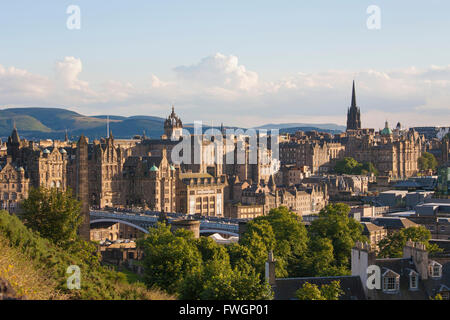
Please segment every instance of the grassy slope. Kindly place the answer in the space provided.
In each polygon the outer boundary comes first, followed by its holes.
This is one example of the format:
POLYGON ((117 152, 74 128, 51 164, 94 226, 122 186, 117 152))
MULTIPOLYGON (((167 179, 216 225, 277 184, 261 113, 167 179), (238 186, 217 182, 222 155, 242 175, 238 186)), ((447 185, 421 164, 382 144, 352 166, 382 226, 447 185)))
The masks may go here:
POLYGON ((27 228, 23 224, 17 217, 9 215, 6 211, 0 211, 0 276, 9 281, 18 294, 24 295, 29 299, 125 299, 165 300, 174 298, 164 293, 156 290, 147 290, 144 284, 138 282, 131 284, 127 281, 127 275, 99 265, 92 256, 83 255, 79 249, 72 252, 61 249, 27 228), (66 284, 67 277, 66 270, 69 265, 78 265, 81 270, 81 290, 68 290, 66 284))

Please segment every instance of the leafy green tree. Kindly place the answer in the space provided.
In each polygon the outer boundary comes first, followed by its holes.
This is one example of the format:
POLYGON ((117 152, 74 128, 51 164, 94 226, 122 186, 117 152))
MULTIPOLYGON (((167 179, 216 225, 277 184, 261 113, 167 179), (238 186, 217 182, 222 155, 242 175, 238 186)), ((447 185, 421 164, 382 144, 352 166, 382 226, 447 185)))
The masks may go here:
POLYGON ((302 262, 297 265, 297 270, 296 274, 299 276, 308 277, 324 276, 328 276, 332 274, 332 264, 334 260, 332 240, 325 238, 314 237, 309 243, 309 249, 307 254, 302 261, 302 262))
POLYGON ((272 227, 269 222, 265 220, 261 221, 254 219, 248 223, 246 232, 242 235, 240 240, 240 244, 249 250, 251 259, 256 269, 261 275, 264 274, 264 269, 265 261, 267 260, 268 252, 274 249, 275 243, 275 235, 273 231, 272 227))
POLYGON ((341 174, 354 174, 355 170, 359 170, 360 164, 354 158, 350 157, 346 157, 342 159, 337 161, 334 169, 336 173, 341 174))
POLYGON ((212 260, 205 263, 202 269, 194 272, 187 276, 180 289, 180 299, 197 300, 197 299, 206 300, 252 300, 271 299, 273 294, 267 283, 260 281, 260 277, 253 269, 250 273, 236 269, 231 269, 230 265, 222 263, 218 260, 212 260))
POLYGON ((259 272, 263 273, 265 263, 269 251, 273 250, 277 263, 276 273, 278 277, 295 276, 296 267, 303 258, 307 251, 308 241, 307 231, 300 217, 285 207, 280 207, 269 211, 268 215, 259 217, 254 219, 249 223, 247 231, 239 242, 251 251, 257 262, 259 272))
POLYGON ((300 300, 338 300, 340 296, 344 293, 340 285, 340 281, 333 281, 329 284, 322 285, 320 288, 317 285, 306 282, 302 287, 296 291, 296 297, 300 300))
POLYGON ((430 170, 435 170, 437 166, 438 163, 436 159, 433 154, 426 152, 424 152, 418 159, 418 165, 420 170, 423 171, 430 170))
MULTIPOLYGON (((176 294, 182 299, 225 299, 229 300, 252 299, 271 299, 272 292, 265 282, 261 280, 260 274, 255 269, 246 259, 253 260, 252 252, 245 247, 238 245, 232 245, 230 249, 217 243, 209 237, 194 238, 192 232, 180 229, 174 233, 170 232, 170 227, 160 223, 157 228, 149 229, 150 233, 138 242, 138 247, 144 250, 144 257, 142 263, 144 267, 144 280, 148 287, 156 287, 164 290, 172 294, 176 294), (233 263, 230 262, 230 251, 233 257, 233 263)), ((258 232, 264 232, 260 225, 255 227, 255 237, 259 237, 258 232)), ((266 249, 266 244, 259 238, 259 243, 266 249)))
POLYGON ((354 219, 349 217, 350 208, 347 204, 338 203, 328 205, 320 211, 319 218, 313 221, 309 229, 309 235, 313 242, 318 241, 317 238, 326 239, 330 239, 333 249, 333 254, 334 258, 333 265, 338 268, 344 267, 347 268, 350 266, 350 260, 351 250, 356 241, 364 241, 368 240, 362 235, 362 227, 359 222, 354 219))
POLYGON ((23 211, 21 215, 26 225, 33 230, 37 231, 45 238, 49 239, 55 243, 60 244, 78 240, 77 232, 79 227, 83 220, 81 213, 81 203, 73 197, 70 189, 63 191, 55 188, 49 189, 41 187, 39 188, 31 188, 28 198, 23 201, 22 206, 23 211))
POLYGON ((231 267, 234 269, 245 272, 249 272, 254 269, 256 264, 253 258, 251 251, 245 246, 241 245, 237 243, 234 243, 227 246, 226 247, 229 256, 230 262, 231 267))
POLYGON ((335 166, 334 171, 339 174, 344 174, 365 175, 371 173, 378 175, 379 173, 375 166, 370 162, 359 163, 358 161, 351 157, 346 157, 337 161, 335 166))
POLYGON ((142 260, 144 268, 144 280, 148 287, 157 287, 166 291, 171 294, 177 292, 187 275, 201 269, 202 265, 202 257, 198 249, 192 240, 193 236, 189 236, 184 232, 175 234, 170 231, 170 227, 160 222, 156 228, 150 228, 149 233, 142 239, 138 240, 137 244, 143 251, 144 256, 142 260))
POLYGON ((409 227, 393 233, 380 241, 378 244, 380 250, 379 255, 380 257, 389 258, 399 258, 403 256, 403 249, 406 244, 408 240, 425 244, 427 250, 431 253, 440 252, 441 250, 437 245, 429 243, 429 241, 431 238, 431 233, 426 227, 422 226, 416 227, 409 227))

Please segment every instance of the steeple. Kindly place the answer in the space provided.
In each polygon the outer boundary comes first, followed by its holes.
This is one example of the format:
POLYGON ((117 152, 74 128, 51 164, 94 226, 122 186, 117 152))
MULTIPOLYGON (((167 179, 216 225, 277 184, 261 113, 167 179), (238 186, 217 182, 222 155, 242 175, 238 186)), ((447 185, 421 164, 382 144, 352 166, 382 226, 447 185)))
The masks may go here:
POLYGON ((352 96, 351 108, 352 107, 356 107, 356 101, 355 86, 355 81, 353 80, 352 96))
POLYGON ((17 128, 16 129, 16 125, 14 121, 14 127, 11 135, 11 139, 13 143, 20 144, 20 139, 17 128))
POLYGON ((356 96, 355 85, 355 81, 353 81, 352 92, 352 99, 350 108, 348 109, 347 120, 347 130, 357 130, 361 129, 360 110, 358 106, 356 104, 356 96))

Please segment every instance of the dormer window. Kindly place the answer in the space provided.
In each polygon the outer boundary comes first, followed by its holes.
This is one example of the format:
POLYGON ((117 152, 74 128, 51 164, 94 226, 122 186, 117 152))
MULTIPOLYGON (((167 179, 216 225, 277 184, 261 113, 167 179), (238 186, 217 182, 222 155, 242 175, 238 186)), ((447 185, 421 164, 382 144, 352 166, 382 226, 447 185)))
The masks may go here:
POLYGON ((430 277, 435 278, 440 278, 442 275, 442 265, 435 261, 432 261, 429 265, 429 273, 430 277))
POLYGON ((398 291, 399 289, 399 284, 400 276, 396 273, 391 270, 387 270, 383 275, 383 291, 389 293, 394 293, 398 291))
POLYGON ((419 276, 418 273, 412 270, 411 271, 409 274, 409 286, 410 290, 414 290, 418 289, 419 276))

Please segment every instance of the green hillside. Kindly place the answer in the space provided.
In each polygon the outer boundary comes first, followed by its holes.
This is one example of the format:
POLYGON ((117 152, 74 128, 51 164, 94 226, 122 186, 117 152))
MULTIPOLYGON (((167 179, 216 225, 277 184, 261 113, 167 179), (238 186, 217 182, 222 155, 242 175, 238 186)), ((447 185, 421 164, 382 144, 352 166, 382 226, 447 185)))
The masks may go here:
POLYGON ((94 299, 133 300, 139 299, 148 300, 161 300, 174 299, 174 297, 157 290, 148 290, 144 284, 139 282, 131 282, 127 279, 127 275, 102 265, 98 261, 97 256, 93 255, 92 243, 81 242, 75 247, 63 248, 58 246, 29 229, 15 216, 10 215, 5 211, 0 211, 0 278, 9 282, 19 297, 25 296, 26 299, 34 300, 63 299, 85 299, 90 300, 94 299), (67 285, 67 277, 66 270, 69 265, 78 265, 81 272, 81 288, 77 290, 68 290, 67 285))
MULTIPOLYGON (((106 135, 107 119, 107 115, 91 116, 85 116, 75 112, 59 108, 9 108, 0 111, 0 137, 6 138, 10 134, 15 123, 19 131, 21 137, 29 139, 64 139, 66 129, 70 137, 76 138, 83 133, 91 139, 97 139, 106 135)), ((109 116, 110 128, 116 138, 130 138, 137 134, 142 134, 145 129, 146 136, 155 137, 159 137, 163 132, 163 123, 164 119, 158 117, 148 116, 135 116, 131 117, 115 116, 109 116)))

